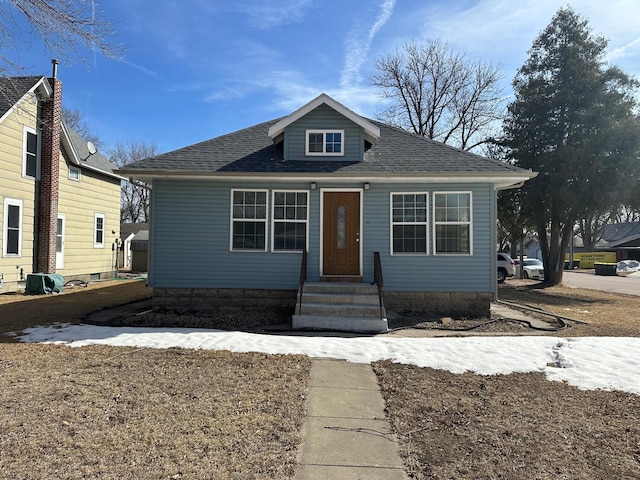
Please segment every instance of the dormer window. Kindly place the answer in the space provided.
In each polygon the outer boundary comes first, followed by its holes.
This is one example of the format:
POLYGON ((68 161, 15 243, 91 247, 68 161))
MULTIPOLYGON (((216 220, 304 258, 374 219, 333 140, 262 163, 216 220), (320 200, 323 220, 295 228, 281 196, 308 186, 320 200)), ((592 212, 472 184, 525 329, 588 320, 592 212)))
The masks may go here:
POLYGON ((306 130, 306 155, 313 156, 344 156, 344 130, 306 130))

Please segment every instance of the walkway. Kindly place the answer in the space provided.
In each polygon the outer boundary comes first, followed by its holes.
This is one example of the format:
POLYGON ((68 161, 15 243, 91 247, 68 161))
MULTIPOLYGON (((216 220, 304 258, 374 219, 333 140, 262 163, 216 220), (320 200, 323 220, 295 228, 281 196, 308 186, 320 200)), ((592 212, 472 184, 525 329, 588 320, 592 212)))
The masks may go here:
POLYGON ((374 373, 370 364, 359 364, 329 359, 315 359, 311 369, 307 407, 308 411, 303 430, 303 441, 299 451, 300 460, 295 480, 408 480, 398 453, 398 443, 385 417, 384 410, 385 405, 374 373))

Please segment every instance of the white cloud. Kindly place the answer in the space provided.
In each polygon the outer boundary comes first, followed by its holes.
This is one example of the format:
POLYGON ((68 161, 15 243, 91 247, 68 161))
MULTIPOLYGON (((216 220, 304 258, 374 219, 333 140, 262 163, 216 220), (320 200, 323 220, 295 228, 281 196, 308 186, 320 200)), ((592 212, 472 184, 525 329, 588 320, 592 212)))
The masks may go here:
MULTIPOLYGON (((509 69, 508 75, 515 74, 515 69, 523 64, 534 40, 549 23, 556 12, 568 4, 554 0, 520 0, 516 2, 509 0, 479 0, 468 7, 462 8, 455 4, 431 6, 408 13, 403 22, 403 27, 408 28, 410 22, 419 23, 424 37, 441 37, 454 47, 484 60, 502 64, 509 69)), ((636 62, 621 62, 638 50, 638 19, 640 15, 640 3, 635 0, 572 0, 570 5, 577 13, 586 17, 593 33, 609 39, 610 57, 620 61, 620 67, 631 72, 640 70, 636 62)))
POLYGON ((620 47, 616 48, 610 52, 609 56, 609 60, 614 63, 619 60, 627 58, 631 56, 638 56, 640 53, 640 37, 627 44, 620 47))
POLYGON ((304 16, 304 12, 307 7, 311 5, 311 0, 245 0, 235 5, 238 11, 248 15, 252 26, 259 29, 267 30, 281 26, 281 25, 295 23, 301 21, 304 16))
POLYGON ((133 68, 140 71, 146 75, 153 77, 157 77, 159 75, 158 72, 139 64, 137 64, 128 60, 124 57, 120 57, 117 61, 125 65, 133 68))
POLYGON ((384 0, 380 6, 380 10, 373 24, 366 32, 362 33, 359 28, 351 32, 347 41, 347 49, 344 68, 343 69, 340 83, 343 88, 349 88, 350 85, 361 83, 360 71, 363 64, 367 59, 373 39, 378 32, 388 21, 391 17, 395 6, 396 0, 384 0))

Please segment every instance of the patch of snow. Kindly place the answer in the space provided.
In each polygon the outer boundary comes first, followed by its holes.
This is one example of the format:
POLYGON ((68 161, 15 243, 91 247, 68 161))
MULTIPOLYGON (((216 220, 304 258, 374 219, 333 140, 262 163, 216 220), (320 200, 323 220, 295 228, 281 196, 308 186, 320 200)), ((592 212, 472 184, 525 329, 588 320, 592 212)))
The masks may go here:
POLYGON ((618 262, 616 269, 619 272, 636 272, 640 271, 640 262, 639 262, 635 260, 627 260, 618 262))
POLYGON ((394 362, 451 371, 455 373, 472 372, 483 375, 507 374, 515 372, 535 372, 544 374, 550 380, 566 382, 583 389, 620 390, 640 395, 640 338, 624 337, 592 337, 563 339, 558 337, 524 336, 430 338, 403 338, 384 336, 348 338, 318 335, 275 335, 183 328, 167 329, 58 324, 28 329, 20 339, 25 342, 66 344, 72 347, 79 347, 98 344, 114 346, 227 350, 233 352, 261 352, 271 354, 301 354, 313 357, 337 358, 356 363, 368 363, 389 358, 394 362))

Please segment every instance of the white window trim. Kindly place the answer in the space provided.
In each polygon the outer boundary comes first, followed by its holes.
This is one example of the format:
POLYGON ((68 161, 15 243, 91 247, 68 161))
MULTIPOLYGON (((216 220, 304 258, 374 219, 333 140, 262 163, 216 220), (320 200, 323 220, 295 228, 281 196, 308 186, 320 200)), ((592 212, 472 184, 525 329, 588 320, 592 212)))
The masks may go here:
POLYGON ((106 228, 106 218, 105 214, 99 213, 95 213, 94 216, 93 232, 94 234, 94 248, 104 248, 105 244, 106 228), (103 220, 102 229, 102 241, 100 244, 97 240, 97 231, 98 233, 97 222, 98 218, 100 218, 103 220))
POLYGON ((433 227, 432 236, 434 244, 433 247, 433 254, 439 256, 473 256, 473 193, 470 191, 438 191, 433 193, 432 208, 433 227), (441 194, 468 194, 470 203, 469 210, 469 222, 437 222, 435 211, 436 205, 435 196, 441 194), (436 225, 469 225, 469 253, 463 252, 438 252, 436 244, 436 225))
POLYGON ((66 215, 60 212, 57 216, 57 220, 62 220, 62 232, 56 232, 56 269, 64 269, 64 263, 65 241, 66 215), (57 250, 57 239, 59 235, 61 238, 61 250, 59 253, 57 250), (57 256, 60 255, 60 257, 57 256))
POLYGON ((275 250, 275 230, 274 225, 276 222, 289 223, 302 223, 302 220, 275 219, 275 197, 276 193, 306 193, 307 197, 306 207, 307 215, 306 219, 304 220, 305 226, 305 249, 309 252, 309 214, 310 190, 280 190, 272 190, 271 215, 271 251, 275 253, 300 253, 300 250, 275 250))
POLYGON ((345 139, 344 130, 338 129, 307 129, 305 132, 305 156, 344 156, 345 144, 345 139), (341 147, 341 152, 326 152, 326 133, 340 133, 342 140, 341 147), (309 134, 317 134, 322 132, 323 136, 323 152, 309 152, 309 134))
POLYGON ((80 182, 81 180, 81 172, 80 168, 72 166, 69 166, 69 170, 68 177, 70 180, 80 182), (77 178, 75 178, 71 175, 72 171, 77 172, 77 178))
POLYGON ((269 217, 269 189, 264 189, 239 188, 237 189, 231 189, 230 196, 230 204, 229 217, 230 221, 229 236, 229 251, 234 252, 242 252, 246 253, 257 252, 267 252, 269 235, 268 227, 269 223, 268 219, 269 217), (245 221, 245 219, 234 219, 233 214, 233 198, 235 192, 264 192, 266 197, 266 211, 264 219, 246 219, 246 221, 263 221, 265 225, 265 244, 264 249, 233 249, 233 225, 234 221, 245 221))
POLYGON ((389 202, 390 208, 389 216, 390 220, 390 243, 389 247, 391 256, 422 256, 420 257, 428 256, 430 251, 429 245, 430 241, 429 236, 429 202, 430 204, 429 192, 423 191, 421 192, 390 192, 389 202), (426 195, 426 204, 427 217, 425 222, 394 222, 393 217, 393 195, 426 195), (394 225, 424 225, 426 228, 426 252, 414 253, 407 253, 401 252, 395 253, 393 243, 394 239, 393 234, 393 229, 394 225))
POLYGON ((3 241, 3 257, 14 258, 22 257, 22 243, 24 226, 23 223, 23 216, 24 212, 23 205, 23 200, 20 199, 4 198, 4 211, 2 239, 3 241), (9 206, 17 206, 20 210, 19 221, 18 244, 18 253, 16 254, 7 252, 8 242, 8 214, 9 206))
POLYGON ((22 162, 22 177, 25 178, 37 180, 40 180, 41 160, 41 136, 38 131, 30 127, 24 126, 23 129, 23 139, 22 162), (37 140, 36 155, 36 176, 27 175, 26 169, 27 165, 27 143, 28 133, 34 134, 37 140))

